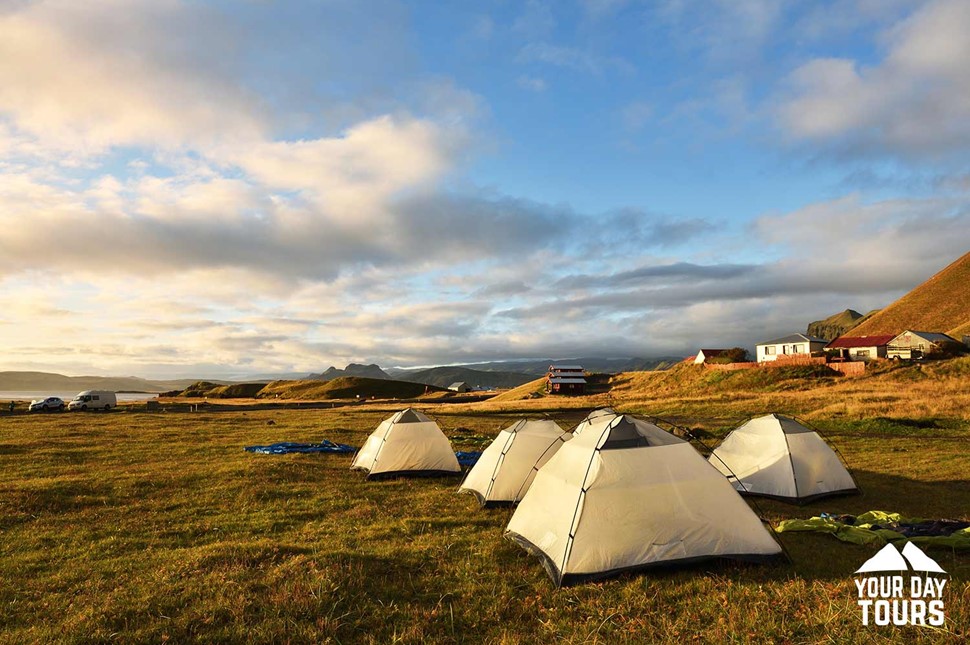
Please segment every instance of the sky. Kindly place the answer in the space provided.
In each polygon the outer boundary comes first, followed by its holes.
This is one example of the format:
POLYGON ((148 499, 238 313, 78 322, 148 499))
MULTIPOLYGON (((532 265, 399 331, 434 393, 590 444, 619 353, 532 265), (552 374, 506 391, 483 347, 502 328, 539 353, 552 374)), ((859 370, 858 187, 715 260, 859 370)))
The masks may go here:
POLYGON ((317 371, 351 362, 412 366, 522 358, 686 355, 701 347, 749 347, 850 307, 863 312, 886 305, 970 249, 970 4, 964 0, 655 0, 463 1, 319 0, 314 2, 134 0, 0 1, 0 369, 156 377, 210 377, 317 371))

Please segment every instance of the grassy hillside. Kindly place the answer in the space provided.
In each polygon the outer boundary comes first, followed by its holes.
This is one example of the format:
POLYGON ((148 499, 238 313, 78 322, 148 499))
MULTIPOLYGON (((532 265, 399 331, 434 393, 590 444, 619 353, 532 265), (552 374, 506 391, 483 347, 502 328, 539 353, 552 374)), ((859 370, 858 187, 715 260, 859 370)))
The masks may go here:
POLYGON ((892 304, 877 313, 851 330, 851 335, 897 334, 907 329, 943 332, 957 334, 957 339, 970 328, 970 251, 963 256, 892 304))
POLYGON ((812 418, 900 418, 906 423, 915 418, 953 417, 970 420, 970 357, 919 364, 897 364, 885 360, 871 366, 863 377, 847 377, 836 374, 824 367, 799 367, 769 368, 733 371, 717 371, 684 363, 664 372, 628 372, 612 376, 610 391, 582 396, 530 398, 529 392, 542 389, 541 379, 483 402, 463 406, 468 410, 514 414, 555 413, 565 410, 584 410, 609 405, 621 411, 666 417, 689 425, 702 409, 701 416, 710 417, 716 409, 722 424, 739 423, 748 418, 774 411, 812 418))
POLYGON ((730 371, 722 371, 683 363, 663 372, 635 372, 619 374, 612 378, 610 393, 615 400, 635 400, 663 395, 690 396, 736 392, 772 392, 820 387, 833 384, 842 377, 824 365, 798 366, 730 371))
POLYGON ((970 319, 966 323, 950 330, 948 334, 958 340, 962 340, 963 336, 970 336, 970 319))
POLYGON ((846 334, 850 330, 860 324, 866 319, 876 313, 875 311, 869 313, 865 315, 851 309, 846 309, 844 311, 819 321, 815 321, 809 324, 806 332, 808 336, 813 336, 827 340, 832 340, 846 334))
POLYGON ((303 399, 353 399, 358 396, 362 398, 395 399, 407 399, 421 397, 430 388, 432 392, 444 392, 444 388, 403 381, 357 377, 340 377, 327 382, 306 380, 294 381, 275 381, 269 384, 258 393, 258 398, 303 399))
POLYGON ((191 385, 177 395, 183 397, 203 397, 219 399, 248 398, 253 398, 265 387, 266 383, 240 383, 228 385, 224 385, 206 381, 199 381, 191 385))
POLYGON ((528 382, 520 386, 498 395, 489 400, 497 402, 516 401, 524 399, 532 398, 535 393, 544 394, 545 388, 546 378, 542 377, 528 382))

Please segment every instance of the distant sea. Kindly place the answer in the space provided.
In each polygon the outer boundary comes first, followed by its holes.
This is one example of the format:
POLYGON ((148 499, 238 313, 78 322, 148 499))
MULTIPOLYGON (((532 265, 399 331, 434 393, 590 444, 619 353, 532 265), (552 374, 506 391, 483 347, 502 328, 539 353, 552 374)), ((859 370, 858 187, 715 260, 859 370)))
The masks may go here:
MULTIPOLYGON (((53 391, 0 391, 0 400, 14 400, 23 401, 47 398, 51 396, 56 396, 61 398, 66 402, 72 400, 80 391, 63 392, 53 391)), ((117 399, 119 402, 144 401, 158 397, 156 393, 117 393, 117 399)))

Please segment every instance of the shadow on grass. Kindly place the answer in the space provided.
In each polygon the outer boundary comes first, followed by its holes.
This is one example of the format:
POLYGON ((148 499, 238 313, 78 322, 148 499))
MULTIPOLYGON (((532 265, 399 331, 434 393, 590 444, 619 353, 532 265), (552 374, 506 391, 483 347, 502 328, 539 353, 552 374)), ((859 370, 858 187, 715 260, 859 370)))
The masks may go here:
POLYGON ((0 444, 0 456, 15 455, 27 454, 30 450, 25 446, 14 444, 0 444))
MULTIPOLYGON (((817 500, 801 506, 762 498, 752 498, 752 503, 775 522, 782 519, 805 519, 818 516, 822 513, 855 515, 874 510, 900 513, 905 517, 932 519, 968 519, 970 510, 970 480, 922 481, 876 472, 857 470, 852 473, 861 489, 861 494, 840 496, 817 500)), ((800 577, 812 580, 845 580, 868 558, 880 547, 859 545, 841 541, 829 534, 810 532, 785 532, 777 535, 792 557, 794 570, 800 577)), ((970 551, 956 551, 948 547, 930 546, 924 548, 956 579, 970 579, 970 551)))

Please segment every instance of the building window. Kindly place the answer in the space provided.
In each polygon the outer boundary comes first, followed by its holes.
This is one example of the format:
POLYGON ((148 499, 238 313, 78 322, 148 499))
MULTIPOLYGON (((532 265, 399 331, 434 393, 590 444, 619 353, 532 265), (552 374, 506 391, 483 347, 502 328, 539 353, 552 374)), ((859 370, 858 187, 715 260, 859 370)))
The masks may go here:
POLYGON ((870 350, 866 349, 867 350, 859 350, 856 352, 856 356, 859 357, 869 357, 870 355, 870 350))
POLYGON ((774 346, 766 346, 764 350, 765 355, 775 355, 776 353, 776 347, 774 346))
POLYGON ((801 346, 796 344, 792 346, 792 353, 795 354, 800 353, 801 349, 801 346))

